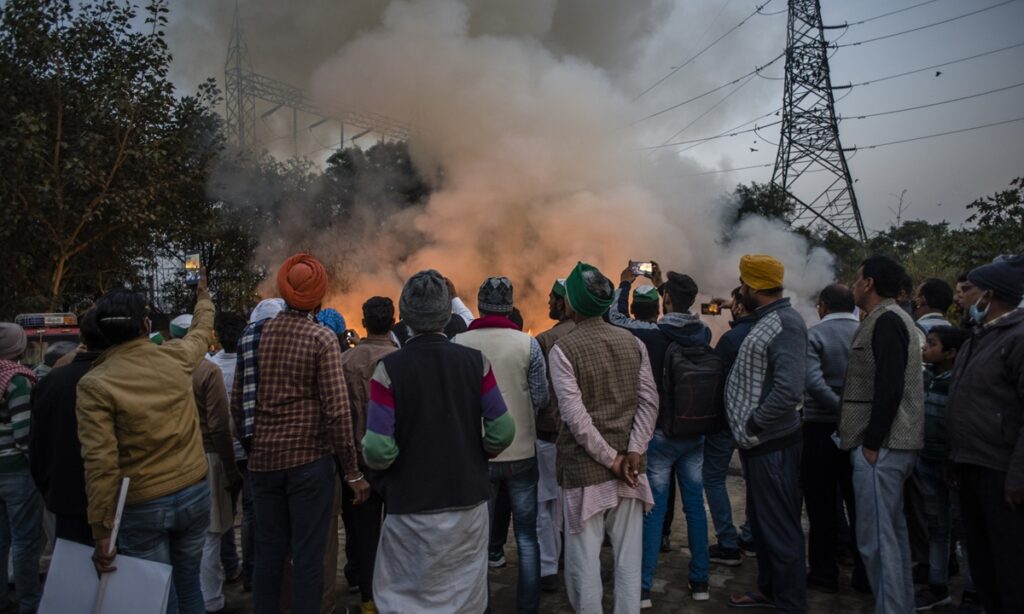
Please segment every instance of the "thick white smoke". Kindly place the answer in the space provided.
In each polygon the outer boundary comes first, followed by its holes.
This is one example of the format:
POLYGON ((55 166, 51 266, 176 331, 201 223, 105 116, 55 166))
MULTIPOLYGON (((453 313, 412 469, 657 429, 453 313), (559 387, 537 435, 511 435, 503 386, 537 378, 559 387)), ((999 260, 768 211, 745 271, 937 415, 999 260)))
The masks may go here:
POLYGON ((780 226, 754 219, 743 222, 727 246, 719 245, 722 186, 707 177, 694 176, 701 168, 669 154, 653 157, 637 154, 638 141, 627 124, 635 112, 629 96, 615 87, 607 72, 580 58, 551 50, 531 35, 472 35, 473 4, 456 0, 432 0, 420 2, 395 1, 386 8, 381 25, 350 41, 313 73, 312 92, 318 104, 327 110, 353 106, 413 120, 415 134, 410 144, 416 165, 429 175, 433 169, 443 168, 443 180, 422 211, 383 227, 382 236, 407 223, 426 238, 426 244, 401 261, 381 252, 377 236, 363 237, 374 248, 352 257, 368 259, 367 273, 350 280, 345 293, 332 299, 353 315, 364 298, 380 291, 396 297, 403 279, 420 268, 437 268, 451 277, 472 306, 476 288, 487 275, 506 275, 512 279, 529 327, 544 327, 546 295, 555 277, 564 277, 577 260, 591 261, 615 281, 629 259, 655 259, 665 268, 692 274, 706 294, 724 294, 737 283, 737 260, 743 252, 776 254, 787 266, 786 284, 791 294, 805 299, 831 281, 831 258, 821 250, 808 255, 806 243, 780 226))

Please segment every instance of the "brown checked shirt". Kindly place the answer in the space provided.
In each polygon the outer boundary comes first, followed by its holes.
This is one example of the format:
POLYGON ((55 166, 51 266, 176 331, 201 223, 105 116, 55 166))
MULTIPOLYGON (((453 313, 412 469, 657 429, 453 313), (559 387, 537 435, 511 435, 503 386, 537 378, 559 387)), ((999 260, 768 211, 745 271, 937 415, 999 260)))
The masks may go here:
POLYGON ((311 320, 303 313, 286 310, 264 325, 258 349, 259 380, 252 449, 249 458, 248 470, 260 472, 282 470, 310 463, 332 453, 336 454, 346 473, 358 472, 356 452, 352 437, 352 422, 338 340, 331 330, 311 320))

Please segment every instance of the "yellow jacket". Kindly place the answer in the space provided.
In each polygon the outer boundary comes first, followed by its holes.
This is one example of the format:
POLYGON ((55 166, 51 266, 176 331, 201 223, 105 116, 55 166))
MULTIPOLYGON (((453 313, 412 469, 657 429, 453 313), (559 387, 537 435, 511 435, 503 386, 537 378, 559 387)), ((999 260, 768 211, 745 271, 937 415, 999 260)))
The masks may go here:
POLYGON ((144 336, 108 349, 97 358, 89 372, 78 382, 76 411, 85 471, 89 521, 95 539, 108 537, 112 528, 121 477, 131 478, 126 504, 138 504, 174 493, 205 478, 208 469, 193 391, 192 374, 211 344, 214 319, 214 306, 208 296, 198 299, 191 330, 180 343, 161 346, 154 345, 144 336))

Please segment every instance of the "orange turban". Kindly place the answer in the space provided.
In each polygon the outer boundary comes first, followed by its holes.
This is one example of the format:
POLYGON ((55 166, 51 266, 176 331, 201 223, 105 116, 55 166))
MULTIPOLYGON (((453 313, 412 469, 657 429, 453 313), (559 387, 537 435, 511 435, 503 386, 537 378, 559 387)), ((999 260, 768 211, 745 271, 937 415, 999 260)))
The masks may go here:
POLYGON ((741 256, 739 267, 741 281, 754 290, 765 290, 783 287, 784 267, 780 261, 770 256, 761 254, 748 255, 741 256))
POLYGON ((283 262, 277 273, 277 282, 280 295, 290 307, 303 311, 313 310, 320 305, 327 291, 327 276, 325 268, 316 258, 309 254, 301 253, 290 257, 283 262))

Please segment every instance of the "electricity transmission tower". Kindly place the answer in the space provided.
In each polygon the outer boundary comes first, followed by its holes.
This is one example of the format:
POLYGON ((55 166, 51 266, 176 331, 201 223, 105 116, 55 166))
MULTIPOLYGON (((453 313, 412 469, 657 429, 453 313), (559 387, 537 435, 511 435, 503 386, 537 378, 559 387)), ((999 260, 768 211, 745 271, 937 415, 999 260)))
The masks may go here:
POLYGON ((866 236, 844 150, 840 141, 829 69, 828 46, 824 36, 819 0, 789 0, 784 102, 780 140, 771 184, 779 186, 797 204, 797 212, 791 222, 792 226, 833 230, 864 243, 866 236))
POLYGON ((227 132, 232 141, 242 148, 255 149, 258 145, 256 130, 256 108, 257 100, 270 104, 270 108, 259 115, 260 119, 265 119, 283 108, 292 110, 292 140, 297 144, 300 112, 314 117, 315 121, 306 127, 310 130, 330 120, 335 120, 341 124, 341 143, 344 143, 344 126, 350 126, 359 132, 352 136, 352 140, 371 133, 385 139, 408 140, 409 130, 407 125, 383 115, 347 109, 331 114, 320 110, 306 99, 301 89, 253 71, 248 54, 248 49, 242 32, 238 4, 236 0, 234 19, 225 68, 225 95, 227 132))

